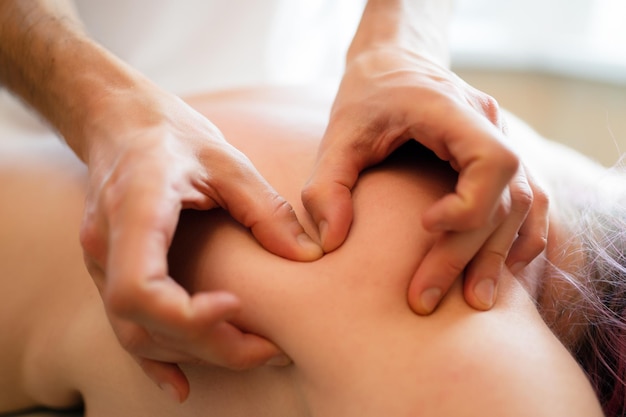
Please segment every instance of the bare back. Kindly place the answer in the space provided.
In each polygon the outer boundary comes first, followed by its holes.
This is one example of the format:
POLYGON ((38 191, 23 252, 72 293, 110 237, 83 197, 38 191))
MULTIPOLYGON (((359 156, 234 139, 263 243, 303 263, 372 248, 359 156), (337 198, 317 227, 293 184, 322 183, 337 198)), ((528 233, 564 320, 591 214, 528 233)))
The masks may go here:
MULTIPOLYGON (((84 268, 77 238, 82 206, 83 168, 58 146, 50 145, 49 151, 12 150, 14 156, 0 159, 0 220, 6 233, 0 239, 0 263, 1 329, 12 328, 13 344, 0 341, 0 357, 13 359, 0 365, 25 381, 12 397, 0 397, 0 409, 30 405, 69 406, 83 399, 89 416, 319 416, 323 417, 414 416, 586 416, 601 415, 591 388, 573 359, 545 326, 528 295, 509 273, 504 274, 496 307, 490 312, 476 312, 464 304, 459 281, 434 315, 423 317, 413 314, 406 301, 406 290, 413 272, 436 237, 420 227, 420 215, 426 206, 454 186, 454 173, 420 150, 363 174, 354 192, 355 209, 353 226, 345 245, 314 263, 301 263, 285 260, 263 250, 250 234, 221 211, 184 213, 171 253, 171 274, 191 291, 227 289, 241 297, 244 309, 234 320, 239 326, 275 341, 294 361, 286 368, 264 367, 243 373, 189 365, 183 367, 191 383, 191 396, 183 406, 171 403, 147 378, 120 347, 108 325, 99 297, 84 268)), ((329 102, 308 91, 257 90, 226 93, 192 98, 190 102, 218 126, 231 143, 243 151, 266 178, 292 204, 306 228, 311 226, 298 196, 314 161, 316 148, 324 128, 329 102)), ((0 388, 13 385, 0 378, 0 388)))

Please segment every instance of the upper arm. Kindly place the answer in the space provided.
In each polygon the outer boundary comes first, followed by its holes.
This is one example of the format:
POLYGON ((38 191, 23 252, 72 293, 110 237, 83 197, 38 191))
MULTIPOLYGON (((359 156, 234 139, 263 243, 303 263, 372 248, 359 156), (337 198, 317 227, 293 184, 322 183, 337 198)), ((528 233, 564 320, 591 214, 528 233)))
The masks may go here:
POLYGON ((529 305, 523 309, 523 313, 503 310, 483 313, 483 317, 474 323, 466 322, 466 328, 445 344, 446 354, 439 357, 440 363, 432 363, 433 368, 447 369, 447 381, 442 384, 453 393, 454 401, 441 402, 442 409, 439 415, 472 416, 498 416, 521 417, 530 416, 545 417, 562 416, 599 417, 603 415, 598 401, 590 384, 581 369, 569 353, 547 328, 528 300, 529 305))

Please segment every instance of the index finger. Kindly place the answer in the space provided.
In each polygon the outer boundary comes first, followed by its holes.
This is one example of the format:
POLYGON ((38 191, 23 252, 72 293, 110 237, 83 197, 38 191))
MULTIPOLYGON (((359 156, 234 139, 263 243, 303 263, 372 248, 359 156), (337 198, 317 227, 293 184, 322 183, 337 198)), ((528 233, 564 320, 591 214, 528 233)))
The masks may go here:
MULTIPOLYGON (((181 203, 157 187, 156 182, 151 185, 132 185, 115 201, 110 202, 105 208, 108 222, 108 254, 106 264, 106 281, 103 295, 106 306, 115 314, 130 317, 143 315, 145 309, 154 301, 150 290, 151 284, 168 280, 167 254, 176 226, 181 203)), ((179 291, 178 297, 172 297, 172 302, 179 303, 182 295, 188 296, 182 287, 178 287, 179 291)), ((177 284, 171 287, 176 291, 177 284)), ((168 306, 170 310, 175 306, 168 306)))
POLYGON ((427 134, 415 133, 415 139, 435 152, 441 159, 449 160, 459 174, 454 193, 445 196, 430 207, 423 215, 423 224, 429 231, 465 231, 475 229, 488 223, 494 213, 501 195, 518 168, 519 160, 515 154, 505 143, 505 138, 502 133, 484 117, 474 111, 459 107, 448 109, 446 119, 437 121, 434 117, 427 127, 423 128, 427 134))

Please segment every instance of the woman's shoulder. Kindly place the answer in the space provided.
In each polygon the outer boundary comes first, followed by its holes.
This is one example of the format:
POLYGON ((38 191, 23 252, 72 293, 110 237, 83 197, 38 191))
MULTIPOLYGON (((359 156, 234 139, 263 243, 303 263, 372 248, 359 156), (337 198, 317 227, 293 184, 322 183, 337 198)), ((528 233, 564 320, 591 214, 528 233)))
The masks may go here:
POLYGON ((449 404, 450 410, 439 415, 466 415, 549 416, 603 416, 594 392, 586 376, 569 352, 548 328, 537 311, 535 303, 515 277, 506 272, 501 279, 497 304, 491 311, 477 312, 464 305, 460 294, 455 301, 456 308, 451 311, 457 317, 446 320, 449 330, 441 330, 442 333, 451 332, 451 338, 447 339, 437 335, 436 339, 445 340, 440 350, 446 354, 438 356, 439 364, 433 364, 435 369, 439 367, 448 380, 443 386, 455 387, 456 404, 449 404))

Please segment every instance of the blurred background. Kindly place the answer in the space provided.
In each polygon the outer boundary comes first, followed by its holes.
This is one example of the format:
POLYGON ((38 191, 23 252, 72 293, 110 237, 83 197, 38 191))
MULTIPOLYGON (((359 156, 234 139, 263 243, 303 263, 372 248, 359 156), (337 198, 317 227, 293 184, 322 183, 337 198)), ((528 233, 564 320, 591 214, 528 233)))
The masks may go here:
POLYGON ((495 97, 501 106, 515 113, 532 125, 542 135, 561 141, 589 155, 605 165, 613 165, 626 150, 626 0, 456 0, 456 8, 450 34, 453 68, 463 78, 473 86, 495 97))

